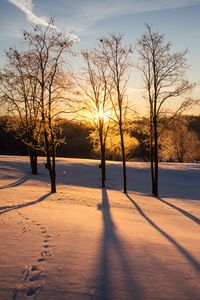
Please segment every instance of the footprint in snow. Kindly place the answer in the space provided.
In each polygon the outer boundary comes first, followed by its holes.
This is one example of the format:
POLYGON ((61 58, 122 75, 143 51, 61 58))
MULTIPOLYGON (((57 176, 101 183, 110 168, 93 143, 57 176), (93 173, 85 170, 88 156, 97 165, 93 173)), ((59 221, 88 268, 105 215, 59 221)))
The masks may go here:
POLYGON ((38 271, 40 268, 37 266, 33 265, 31 268, 32 273, 34 271, 38 271))
POLYGON ((22 231, 24 234, 27 230, 27 228, 25 227, 23 227, 22 231))
POLYGON ((40 271, 39 272, 32 275, 29 279, 30 283, 31 282, 38 280, 40 276, 43 271, 42 270, 40 271))
POLYGON ((44 236, 45 239, 51 237, 51 236, 47 234, 47 235, 44 236))
POLYGON ((43 258, 46 258, 51 257, 52 253, 50 251, 44 250, 40 253, 43 258))
POLYGON ((26 292, 25 295, 26 296, 28 297, 33 296, 40 293, 43 287, 44 286, 38 286, 34 287, 29 287, 26 292))
POLYGON ((38 262, 43 262, 47 260, 48 259, 43 257, 39 259, 38 258, 38 262))

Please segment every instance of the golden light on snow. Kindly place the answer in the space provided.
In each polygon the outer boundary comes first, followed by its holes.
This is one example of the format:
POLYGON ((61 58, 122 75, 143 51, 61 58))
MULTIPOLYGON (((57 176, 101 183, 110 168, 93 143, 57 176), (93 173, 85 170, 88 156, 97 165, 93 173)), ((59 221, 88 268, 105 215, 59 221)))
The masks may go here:
MULTIPOLYGON (((200 164, 195 163, 163 163, 160 172, 163 180, 159 183, 164 195, 162 199, 151 197, 149 193, 149 162, 126 162, 129 169, 129 192, 126 196, 121 191, 121 161, 107 161, 107 166, 109 173, 106 183, 109 187, 101 189, 99 183, 99 161, 87 159, 57 158, 57 179, 59 183, 59 192, 50 196, 48 184, 48 172, 44 172, 44 157, 38 157, 38 164, 41 171, 36 178, 25 172, 25 167, 30 162, 26 156, 1 156, 0 181, 1 216, 0 221, 0 251, 1 255, 0 272, 0 299, 36 299, 76 299, 81 300, 87 296, 94 299, 163 299, 163 295, 168 299, 199 299, 200 292, 199 277, 200 264, 199 255, 199 187, 200 164), (26 181, 22 182, 23 177, 26 181)), ((99 115, 104 118, 104 114, 99 115)))

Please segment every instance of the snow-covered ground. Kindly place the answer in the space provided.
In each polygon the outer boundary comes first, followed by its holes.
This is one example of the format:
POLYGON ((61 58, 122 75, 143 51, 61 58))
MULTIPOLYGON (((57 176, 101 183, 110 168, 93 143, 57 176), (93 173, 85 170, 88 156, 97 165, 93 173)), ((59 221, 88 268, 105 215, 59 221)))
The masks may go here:
POLYGON ((39 158, 39 176, 30 175, 28 157, 0 156, 0 299, 34 299, 51 300, 119 299, 123 300, 146 299, 164 299, 168 300, 181 299, 200 299, 200 178, 200 164, 162 164, 160 170, 160 199, 156 199, 150 196, 150 176, 149 165, 145 163, 128 163, 128 188, 129 192, 126 197, 122 192, 122 173, 121 162, 109 162, 107 172, 107 187, 102 190, 100 186, 100 171, 98 167, 99 161, 76 159, 57 159, 57 171, 58 193, 51 196, 47 171, 44 167, 44 158, 39 158))

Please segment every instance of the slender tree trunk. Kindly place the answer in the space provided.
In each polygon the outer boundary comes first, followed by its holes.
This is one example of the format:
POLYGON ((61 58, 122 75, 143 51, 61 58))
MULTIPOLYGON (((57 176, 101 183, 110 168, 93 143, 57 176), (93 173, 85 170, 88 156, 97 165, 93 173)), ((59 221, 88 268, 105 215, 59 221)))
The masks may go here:
POLYGON ((124 141, 123 132, 121 124, 120 124, 119 128, 120 132, 121 147, 122 155, 123 171, 123 191, 126 195, 127 191, 127 184, 126 169, 126 161, 125 150, 124 141))
POLYGON ((152 193, 154 196, 155 188, 155 179, 154 164, 154 146, 153 139, 153 135, 149 138, 151 139, 150 144, 150 152, 151 168, 151 183, 152 193))
POLYGON ((105 187, 105 174, 106 176, 105 172, 106 174, 105 158, 105 145, 103 141, 102 131, 100 131, 100 150, 101 166, 100 164, 101 168, 101 186, 104 187, 105 187))
POLYGON ((51 184, 51 193, 56 193, 56 165, 55 161, 56 157, 56 153, 54 140, 53 138, 52 144, 53 142, 52 149, 52 169, 51 184))
POLYGON ((105 187, 106 171, 106 166, 105 151, 105 145, 103 142, 102 146, 101 155, 101 163, 102 179, 102 187, 105 187))
MULTIPOLYGON (((51 193, 56 193, 56 178, 55 161, 55 147, 54 138, 51 133, 51 141, 52 149, 50 149, 50 144, 46 127, 44 129, 44 139, 46 154, 47 164, 47 168, 49 173, 51 186, 51 193), (52 152, 52 162, 51 159, 51 150, 52 152)), ((45 123, 45 114, 44 103, 42 100, 42 119, 44 125, 45 123)), ((44 93, 44 88, 43 86, 41 99, 43 99, 44 93)))
POLYGON ((37 175, 37 150, 30 147, 29 148, 29 152, 30 162, 31 168, 31 172, 33 175, 37 175))
POLYGON ((103 177, 105 181, 106 179, 106 148, 104 143, 103 146, 103 154, 102 158, 104 159, 102 159, 103 165, 103 177))
POLYGON ((49 173, 51 188, 51 193, 56 193, 56 187, 55 172, 55 157, 51 157, 49 153, 48 153, 46 157, 47 159, 47 168, 49 173))
POLYGON ((154 195, 155 191, 155 181, 154 164, 154 146, 153 139, 154 141, 153 136, 153 123, 152 116, 150 116, 150 155, 151 171, 151 183, 152 191, 152 195, 154 195))
POLYGON ((157 124, 157 120, 155 115, 154 120, 154 196, 157 197, 158 197, 158 139, 157 124))
POLYGON ((52 162, 51 159, 51 155, 49 142, 48 137, 48 135, 46 130, 44 130, 44 134, 45 144, 46 151, 47 167, 49 173, 51 186, 51 193, 56 193, 56 180, 55 163, 55 146, 53 143, 52 151, 53 155, 52 156, 52 162))

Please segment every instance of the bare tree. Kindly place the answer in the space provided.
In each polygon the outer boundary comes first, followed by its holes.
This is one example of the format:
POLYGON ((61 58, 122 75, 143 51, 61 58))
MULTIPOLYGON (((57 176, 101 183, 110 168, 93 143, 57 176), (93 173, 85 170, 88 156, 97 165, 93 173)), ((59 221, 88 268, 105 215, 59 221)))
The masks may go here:
POLYGON ((137 50, 139 54, 140 61, 138 65, 139 70, 142 72, 146 93, 145 99, 146 99, 149 105, 149 122, 150 144, 151 175, 152 183, 152 193, 154 196, 158 196, 158 141, 159 135, 163 132, 167 125, 165 123, 159 131, 158 129, 158 124, 161 117, 168 114, 167 123, 171 121, 176 114, 181 112, 191 106, 192 100, 184 98, 193 86, 184 77, 186 69, 188 68, 186 60, 186 51, 172 53, 170 43, 165 41, 164 35, 152 31, 151 26, 146 25, 146 31, 137 42, 137 50), (178 106, 172 113, 168 110, 167 106, 169 99, 176 100, 178 106))
POLYGON ((1 99, 6 108, 6 112, 10 117, 7 123, 8 129, 11 128, 15 130, 17 139, 18 138, 28 146, 32 174, 37 174, 37 142, 35 136, 35 130, 37 126, 39 109, 37 97, 38 87, 38 83, 35 76, 38 71, 37 65, 31 63, 33 59, 34 54, 30 52, 21 53, 15 48, 11 47, 6 54, 7 58, 7 65, 0 74, 0 87, 1 99))
POLYGON ((82 80, 81 87, 84 93, 84 109, 86 112, 88 117, 92 120, 95 127, 95 132, 90 136, 94 137, 94 133, 98 138, 98 142, 100 150, 100 154, 101 162, 100 166, 101 170, 101 175, 102 187, 106 186, 105 185, 106 173, 106 143, 110 122, 111 110, 112 108, 110 100, 110 88, 111 90, 110 81, 110 75, 105 61, 102 56, 101 49, 99 48, 95 48, 88 51, 83 52, 83 56, 85 61, 86 67, 84 70, 84 80, 82 80))
POLYGON ((24 140, 28 145, 34 149, 38 147, 45 152, 47 161, 45 165, 49 172, 51 184, 51 192, 56 193, 56 169, 55 165, 56 149, 57 145, 64 140, 57 138, 61 128, 60 120, 63 116, 68 111, 71 104, 71 97, 68 96, 72 89, 72 81, 69 74, 64 67, 64 60, 66 63, 67 57, 63 54, 69 53, 74 40, 74 36, 57 31, 52 19, 47 27, 36 26, 33 32, 24 31, 25 47, 24 52, 11 49, 8 53, 8 57, 10 61, 10 69, 7 69, 2 78, 5 99, 9 99, 8 103, 12 103, 12 107, 14 107, 20 117, 20 124, 19 128, 22 136, 27 136, 24 140))
POLYGON ((38 129, 40 133, 40 143, 43 143, 43 148, 46 154, 46 160, 47 158, 46 166, 49 172, 51 183, 51 192, 56 193, 56 168, 55 164, 56 150, 57 145, 62 141, 57 138, 57 132, 59 131, 58 120, 66 111, 66 105, 69 106, 69 97, 65 95, 71 91, 72 85, 70 78, 64 71, 63 67, 64 59, 63 55, 67 52, 69 53, 74 40, 71 35, 66 35, 56 30, 52 19, 49 24, 44 30, 41 26, 36 26, 33 32, 24 31, 24 37, 30 50, 34 53, 37 60, 32 61, 38 66, 38 73, 36 77, 39 85, 39 93, 38 97, 40 114, 40 125, 38 129))
POLYGON ((111 34, 110 38, 103 38, 99 41, 101 42, 102 56, 106 63, 111 73, 112 78, 111 87, 111 99, 113 108, 115 115, 115 119, 118 125, 120 136, 120 140, 122 156, 123 168, 123 189, 124 193, 127 193, 127 187, 126 164, 126 160, 124 140, 124 123, 127 110, 127 97, 126 92, 129 76, 128 72, 131 65, 130 58, 132 51, 130 46, 123 45, 123 36, 111 34))

